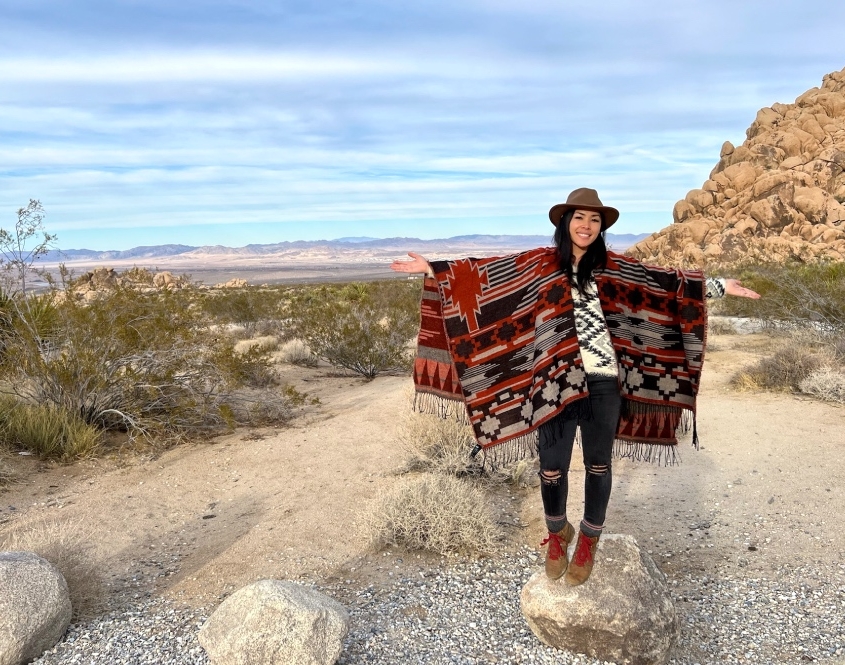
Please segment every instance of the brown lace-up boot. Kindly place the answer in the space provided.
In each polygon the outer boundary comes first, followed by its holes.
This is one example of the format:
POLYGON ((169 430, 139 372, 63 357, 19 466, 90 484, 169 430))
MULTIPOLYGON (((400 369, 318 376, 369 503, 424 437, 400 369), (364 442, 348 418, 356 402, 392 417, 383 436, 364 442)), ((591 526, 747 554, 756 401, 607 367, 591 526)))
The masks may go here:
POLYGON ((565 578, 565 582, 573 586, 579 585, 585 582, 590 576, 594 563, 594 559, 599 537, 589 537, 579 530, 578 538, 573 557, 567 568, 565 578))
POLYGON ((560 578, 567 569, 568 560, 567 553, 568 546, 575 534, 573 527, 568 521, 562 530, 555 532, 550 532, 547 538, 541 542, 541 546, 548 544, 545 561, 545 571, 547 576, 551 579, 555 580, 560 578))

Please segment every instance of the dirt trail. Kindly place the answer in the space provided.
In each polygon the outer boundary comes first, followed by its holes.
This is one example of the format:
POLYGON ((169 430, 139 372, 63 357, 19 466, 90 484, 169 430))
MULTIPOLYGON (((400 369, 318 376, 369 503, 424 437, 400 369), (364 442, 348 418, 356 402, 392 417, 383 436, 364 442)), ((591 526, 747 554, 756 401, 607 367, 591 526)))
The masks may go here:
MULTIPOLYGON (((410 380, 388 376, 371 382, 325 376, 325 371, 290 369, 286 378, 298 389, 320 399, 320 405, 306 407, 289 428, 239 431, 211 442, 175 448, 152 460, 103 460, 66 467, 49 467, 29 458, 16 461, 25 480, 0 494, 0 522, 67 518, 84 520, 97 544, 97 557, 110 572, 114 587, 136 593, 163 593, 193 604, 214 605, 222 596, 248 582, 266 577, 321 580, 334 576, 379 575, 381 557, 369 555, 360 522, 361 507, 391 481, 404 456, 395 441, 408 407, 410 380)), ((608 518, 608 532, 629 533, 646 546, 666 573, 698 572, 711 575, 725 569, 745 569, 750 577, 775 570, 779 565, 844 560, 845 538, 835 519, 845 512, 845 409, 789 395, 736 394, 725 387, 734 369, 752 360, 762 342, 758 336, 715 337, 705 368, 699 415, 700 452, 685 446, 679 467, 661 468, 624 461, 614 462, 614 488, 608 518)), ((534 488, 499 496, 504 511, 519 516, 527 527, 508 528, 506 547, 535 546, 543 536, 539 494, 534 488)), ((572 464, 570 518, 578 520, 583 469, 572 464)), ((431 560, 415 558, 418 566, 431 560)))

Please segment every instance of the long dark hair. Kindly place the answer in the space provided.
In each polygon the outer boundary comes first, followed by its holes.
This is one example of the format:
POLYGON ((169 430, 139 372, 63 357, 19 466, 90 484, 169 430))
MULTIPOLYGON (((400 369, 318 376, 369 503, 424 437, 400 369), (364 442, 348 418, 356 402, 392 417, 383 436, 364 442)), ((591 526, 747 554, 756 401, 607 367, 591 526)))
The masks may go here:
POLYGON ((605 220, 603 212, 599 212, 602 222, 602 230, 594 242, 590 244, 585 253, 578 262, 577 270, 573 272, 572 259, 572 242, 569 228, 575 210, 569 210, 561 216, 554 235, 554 242, 557 248, 560 268, 567 276, 571 284, 575 285, 581 295, 586 296, 586 288, 594 270, 606 268, 607 250, 605 242, 605 220))

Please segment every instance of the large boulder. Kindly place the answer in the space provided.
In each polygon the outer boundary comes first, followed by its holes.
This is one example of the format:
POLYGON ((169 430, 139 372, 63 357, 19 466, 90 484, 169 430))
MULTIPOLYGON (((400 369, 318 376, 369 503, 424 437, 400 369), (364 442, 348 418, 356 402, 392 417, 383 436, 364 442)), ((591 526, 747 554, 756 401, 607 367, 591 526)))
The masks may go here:
POLYGON ((201 645, 205 648, 213 665, 330 665, 336 662, 341 652, 343 641, 349 630, 349 615, 343 606, 321 593, 294 583, 275 580, 262 580, 240 589, 224 601, 205 623, 198 636, 201 645))
POLYGON ((153 277, 153 285, 160 289, 172 289, 178 287, 178 279, 169 271, 157 272, 153 277))
POLYGON ((532 631, 543 643, 561 649, 620 664, 648 665, 665 663, 679 632, 678 622, 665 577, 648 554, 641 550, 633 537, 625 535, 605 535, 599 542, 594 569, 586 583, 573 587, 560 580, 552 581, 542 571, 535 574, 524 587, 521 596, 522 611, 532 631))
POLYGON ((628 254, 645 262, 671 266, 726 267, 756 262, 845 260, 845 86, 844 70, 825 75, 821 88, 813 88, 797 98, 793 104, 776 104, 760 110, 746 133, 746 142, 735 148, 729 141, 722 145, 718 162, 701 188, 692 189, 672 208, 673 224, 627 250, 628 254))
POLYGON ((71 621, 72 609, 66 581, 58 569, 46 560, 31 552, 0 552, 0 665, 20 665, 33 659, 56 644, 64 634, 71 621))

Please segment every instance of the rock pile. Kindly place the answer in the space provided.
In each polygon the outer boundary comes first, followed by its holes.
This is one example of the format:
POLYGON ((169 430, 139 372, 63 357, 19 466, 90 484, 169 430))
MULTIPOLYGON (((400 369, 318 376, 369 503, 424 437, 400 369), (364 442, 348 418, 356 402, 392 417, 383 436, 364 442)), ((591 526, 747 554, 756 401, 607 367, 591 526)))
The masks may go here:
POLYGON ((168 271, 154 273, 142 268, 135 268, 119 273, 112 268, 98 267, 83 274, 72 283, 69 292, 78 300, 92 301, 99 297, 99 294, 121 288, 128 288, 142 292, 153 292, 161 290, 174 290, 184 288, 187 284, 187 280, 181 276, 175 276, 168 271))
POLYGON ((825 76, 821 88, 813 88, 798 97, 794 104, 776 104, 760 110, 746 133, 747 138, 739 148, 727 142, 723 145, 719 161, 702 187, 690 191, 683 200, 677 202, 673 211, 674 224, 629 248, 628 254, 646 262, 680 266, 723 266, 750 261, 765 262, 845 260, 845 93, 845 73, 844 69, 825 76))

